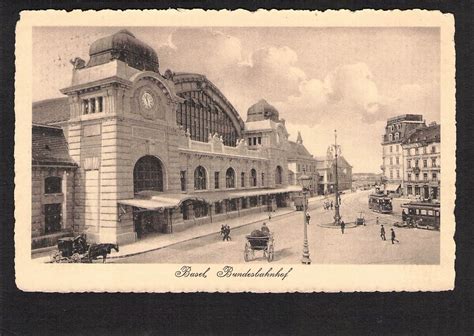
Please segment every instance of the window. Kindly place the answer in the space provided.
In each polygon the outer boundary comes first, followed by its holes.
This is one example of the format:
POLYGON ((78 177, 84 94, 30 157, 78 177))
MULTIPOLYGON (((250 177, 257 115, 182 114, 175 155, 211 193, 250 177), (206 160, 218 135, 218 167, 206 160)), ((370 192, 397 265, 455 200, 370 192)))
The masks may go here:
POLYGON ((415 180, 418 181, 419 179, 419 174, 415 174, 415 180))
POLYGON ((431 153, 436 153, 436 148, 437 147, 433 146, 431 148, 431 153))
POLYGON ((208 215, 208 207, 207 203, 199 201, 194 201, 193 204, 194 217, 197 218, 204 217, 208 215))
POLYGON ((241 172, 241 187, 245 187, 245 173, 243 172, 241 172))
POLYGON ((195 169, 194 174, 194 186, 195 190, 203 190, 207 189, 206 172, 205 168, 201 166, 199 166, 195 169))
POLYGON ((431 161, 432 161, 431 164, 432 167, 436 167, 437 166, 436 163, 436 158, 432 158, 431 161))
POLYGON ((251 169, 250 180, 250 185, 253 187, 257 186, 257 173, 255 169, 251 169))
POLYGON ((399 140, 399 133, 397 133, 399 132, 395 133, 395 140, 399 140))
POLYGON ((181 187, 181 191, 186 191, 186 171, 180 171, 180 177, 181 187))
POLYGON ((419 167, 419 160, 417 160, 419 159, 415 160, 415 167, 419 167))
POLYGON ((223 211, 222 203, 220 202, 215 202, 214 204, 215 214, 221 214, 223 211))
POLYGON ((258 144, 261 145, 261 139, 262 141, 261 137, 258 137, 258 144))
POLYGON ((415 186, 415 195, 420 195, 420 187, 419 186, 415 186))
POLYGON ((237 199, 231 199, 226 202, 226 210, 227 212, 236 211, 237 209, 237 199))
POLYGON ((228 168, 226 172, 226 188, 235 188, 235 173, 233 169, 232 168, 228 168))
POLYGON ((411 160, 407 160, 407 164, 408 168, 411 168, 411 160))
POLYGON ((134 192, 137 193, 141 191, 146 190, 163 191, 163 175, 161 163, 156 157, 148 155, 143 157, 136 162, 134 169, 134 192))
POLYGON ((408 195, 412 195, 413 193, 412 186, 410 185, 411 186, 407 186, 407 193, 408 195))
POLYGON ((393 179, 393 172, 394 171, 390 170, 390 178, 393 179))
POLYGON ((261 186, 265 186, 265 174, 263 173, 261 173, 261 186))
POLYGON ((297 164, 297 172, 300 172, 301 170, 300 164, 297 164))
POLYGON ((82 114, 86 115, 88 114, 92 114, 96 113, 103 112, 103 97, 94 97, 96 98, 83 99, 82 102, 82 114))
POLYGON ((426 168, 427 168, 427 160, 423 160, 423 167, 426 168))
POLYGON ((411 173, 408 173, 407 176, 408 181, 411 181, 411 173))
POLYGON ((62 205, 59 203, 55 204, 48 204, 44 205, 45 223, 45 234, 53 233, 58 232, 61 230, 61 209, 62 205))
POLYGON ((62 192, 62 188, 61 184, 62 180, 60 177, 56 177, 52 176, 51 177, 47 177, 45 180, 45 194, 61 193, 62 192))
POLYGON ((432 179, 433 181, 437 181, 437 173, 432 173, 432 179))
POLYGON ((390 165, 393 165, 393 159, 394 158, 390 157, 390 165))
POLYGON ((426 154, 427 152, 427 151, 426 147, 423 147, 423 154, 426 154))
POLYGON ((390 153, 394 152, 393 151, 393 149, 391 145, 389 149, 390 153))
POLYGON ((426 181, 428 180, 428 174, 427 173, 423 173, 423 180, 426 181))
POLYGON ((396 171, 397 175, 396 173, 398 179, 399 177, 400 179, 400 174, 399 170, 396 171))
POLYGON ((399 158, 397 155, 396 159, 396 163, 398 166, 399 162, 399 158))
POLYGON ((415 149, 415 154, 418 155, 419 154, 419 150, 417 146, 415 149))
POLYGON ((277 166, 276 168, 275 175, 275 184, 282 184, 283 180, 283 174, 281 166, 277 166))
POLYGON ((220 174, 219 172, 215 172, 214 175, 214 187, 215 189, 219 189, 219 182, 220 174))
POLYGON ((252 144, 252 138, 248 138, 248 145, 251 146, 252 144))
POLYGON ((396 152, 399 152, 399 145, 396 145, 396 152))

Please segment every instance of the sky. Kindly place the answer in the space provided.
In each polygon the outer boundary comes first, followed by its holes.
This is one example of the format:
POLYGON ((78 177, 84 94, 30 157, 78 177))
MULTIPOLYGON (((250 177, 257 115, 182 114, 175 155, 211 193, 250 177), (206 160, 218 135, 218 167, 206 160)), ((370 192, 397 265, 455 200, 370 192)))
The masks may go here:
POLYGON ((440 121, 440 37, 438 28, 431 28, 265 27, 199 27, 195 28, 156 27, 38 27, 33 30, 33 101, 63 96, 59 90, 70 85, 73 70, 69 60, 77 56, 87 61, 90 43, 125 28, 157 51, 162 74, 168 69, 178 72, 194 72, 203 74, 220 89, 237 110, 245 122, 247 110, 252 104, 263 98, 278 109, 286 124, 291 140, 296 140, 297 132, 301 132, 304 144, 314 156, 324 156, 329 145, 334 142, 334 130, 338 130, 338 143, 342 148, 342 154, 353 167, 353 172, 380 172, 382 149, 380 144, 387 118, 406 113, 422 114, 427 122, 440 121))

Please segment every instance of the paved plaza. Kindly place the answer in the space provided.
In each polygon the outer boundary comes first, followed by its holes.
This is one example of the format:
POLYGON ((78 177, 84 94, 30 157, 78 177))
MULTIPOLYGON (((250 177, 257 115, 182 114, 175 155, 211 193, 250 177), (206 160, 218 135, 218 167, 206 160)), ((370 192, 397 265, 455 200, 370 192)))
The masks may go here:
MULTIPOLYGON (((334 211, 324 210, 322 206, 323 199, 315 199, 310 205, 311 223, 308 228, 308 235, 311 258, 313 263, 324 264, 439 264, 439 232, 419 229, 407 229, 394 227, 399 243, 392 244, 390 240, 390 229, 395 222, 400 220, 400 202, 394 201, 394 215, 383 215, 371 212, 367 207, 367 199, 369 191, 346 194, 342 196, 341 216, 346 223, 354 222, 361 210, 366 219, 367 225, 346 229, 344 235, 339 228, 330 228, 317 225, 331 223, 334 211), (385 224, 387 240, 383 242, 380 237, 380 227, 375 224, 378 215, 380 224, 385 224)), ((223 241, 218 233, 209 234, 202 237, 178 243, 152 251, 122 258, 109 260, 116 263, 243 263, 243 252, 246 240, 244 236, 262 225, 263 218, 256 222, 233 229, 231 235, 232 241, 223 241)), ((303 232, 303 212, 287 212, 266 221, 274 235, 275 247, 275 263, 299 263, 302 254, 303 232)), ((260 252, 256 252, 254 260, 248 263, 267 263, 260 252)))

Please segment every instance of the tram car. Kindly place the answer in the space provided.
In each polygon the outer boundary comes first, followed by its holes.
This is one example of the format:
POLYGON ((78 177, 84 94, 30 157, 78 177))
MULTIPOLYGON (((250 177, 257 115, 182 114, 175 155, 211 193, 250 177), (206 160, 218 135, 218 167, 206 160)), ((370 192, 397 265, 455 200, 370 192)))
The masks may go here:
POLYGON ((439 230, 440 226, 440 203, 420 202, 409 202, 411 203, 406 203, 401 206, 404 210, 402 216, 402 220, 407 226, 412 227, 420 228, 422 229, 439 230))
POLYGON ((372 211, 386 214, 388 213, 392 213, 393 210, 391 198, 383 194, 370 194, 369 197, 368 203, 369 209, 373 210, 372 211))

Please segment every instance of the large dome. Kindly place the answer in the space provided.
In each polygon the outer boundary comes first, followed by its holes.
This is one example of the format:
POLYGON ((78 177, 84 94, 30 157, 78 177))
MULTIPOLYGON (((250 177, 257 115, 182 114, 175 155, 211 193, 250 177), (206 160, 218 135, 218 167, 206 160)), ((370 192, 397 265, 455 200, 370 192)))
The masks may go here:
POLYGON ((249 108, 247 112, 247 122, 264 120, 265 119, 269 119, 278 122, 279 120, 279 113, 277 109, 273 106, 268 103, 265 99, 262 99, 256 103, 249 108))
POLYGON ((89 52, 90 58, 87 66, 90 67, 106 63, 116 59, 120 60, 126 63, 130 66, 137 69, 158 72, 159 70, 159 63, 156 51, 151 47, 145 43, 137 39, 132 33, 127 30, 121 30, 114 34, 100 39, 91 44, 89 52))

